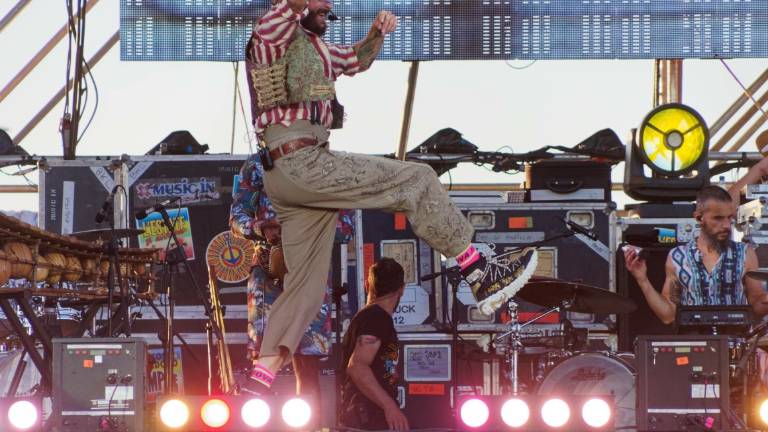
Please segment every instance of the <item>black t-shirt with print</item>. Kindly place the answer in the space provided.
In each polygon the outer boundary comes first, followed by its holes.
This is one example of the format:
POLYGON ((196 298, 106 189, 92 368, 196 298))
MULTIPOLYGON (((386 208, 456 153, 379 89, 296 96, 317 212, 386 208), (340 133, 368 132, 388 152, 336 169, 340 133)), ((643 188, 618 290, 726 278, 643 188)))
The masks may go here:
MULTIPOLYGON (((380 340, 381 344, 370 366, 375 377, 382 388, 396 400, 397 394, 397 368, 399 357, 397 334, 391 316, 378 305, 373 304, 361 309, 353 318, 346 333, 343 345, 344 363, 345 369, 354 350, 358 337, 365 335, 375 336, 380 340)), ((346 426, 367 429, 386 429, 386 423, 383 410, 363 394, 344 373, 343 380, 343 390, 342 421, 346 426)))

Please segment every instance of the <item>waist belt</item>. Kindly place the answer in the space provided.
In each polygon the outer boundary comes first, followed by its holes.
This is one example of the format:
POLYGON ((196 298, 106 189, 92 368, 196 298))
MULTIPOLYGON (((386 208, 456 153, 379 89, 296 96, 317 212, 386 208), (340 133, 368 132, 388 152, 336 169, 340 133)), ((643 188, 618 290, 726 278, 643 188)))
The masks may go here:
POLYGON ((270 150, 270 155, 273 161, 275 161, 284 156, 291 153, 306 147, 313 146, 317 144, 317 138, 300 138, 281 144, 277 148, 270 150))

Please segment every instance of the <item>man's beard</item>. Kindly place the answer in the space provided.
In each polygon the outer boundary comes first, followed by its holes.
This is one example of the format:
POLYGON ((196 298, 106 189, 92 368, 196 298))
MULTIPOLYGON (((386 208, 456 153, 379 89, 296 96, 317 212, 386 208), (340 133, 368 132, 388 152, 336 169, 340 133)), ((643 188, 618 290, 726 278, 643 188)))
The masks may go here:
POLYGON ((723 240, 719 239, 716 235, 711 234, 707 232, 706 227, 702 227, 701 235, 704 235, 707 241, 710 245, 714 246, 717 251, 720 252, 724 251, 728 246, 730 242, 731 238, 730 234, 723 240))
POLYGON ((317 23, 318 13, 317 11, 309 11, 306 17, 301 19, 301 25, 308 30, 315 34, 319 36, 323 36, 325 34, 327 27, 322 27, 317 23))

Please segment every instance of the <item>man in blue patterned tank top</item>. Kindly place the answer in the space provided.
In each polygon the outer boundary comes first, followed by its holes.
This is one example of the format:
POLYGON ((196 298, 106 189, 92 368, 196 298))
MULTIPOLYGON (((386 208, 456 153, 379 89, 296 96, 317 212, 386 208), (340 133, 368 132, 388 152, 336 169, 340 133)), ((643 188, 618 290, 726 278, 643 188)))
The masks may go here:
POLYGON ((745 243, 736 242, 731 239, 732 226, 741 188, 747 184, 756 182, 768 174, 768 157, 754 167, 728 191, 718 186, 706 186, 698 192, 694 215, 701 229, 700 234, 691 241, 672 249, 668 255, 665 268, 666 278, 660 294, 648 280, 646 263, 632 246, 624 248, 624 256, 627 269, 635 277, 650 307, 663 323, 668 324, 674 322, 677 305, 721 305, 732 304, 751 305, 756 316, 761 317, 768 314, 768 294, 763 287, 763 283, 754 279, 745 277, 745 273, 759 268, 755 249, 745 243))

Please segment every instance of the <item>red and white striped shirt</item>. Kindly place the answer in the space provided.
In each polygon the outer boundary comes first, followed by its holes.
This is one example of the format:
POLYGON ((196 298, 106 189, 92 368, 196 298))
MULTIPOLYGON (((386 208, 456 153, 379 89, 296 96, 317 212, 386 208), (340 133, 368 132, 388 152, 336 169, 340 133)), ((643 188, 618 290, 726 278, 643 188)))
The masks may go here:
MULTIPOLYGON (((284 55, 289 45, 292 36, 300 22, 302 14, 294 12, 289 6, 286 0, 281 0, 259 19, 252 34, 250 58, 258 64, 270 65, 284 55)), ((360 66, 355 52, 352 46, 344 45, 328 44, 323 41, 321 37, 303 28, 323 60, 323 64, 326 77, 335 81, 339 75, 353 75, 359 71, 360 66)), ((269 125, 278 124, 288 126, 296 120, 311 120, 310 101, 284 106, 279 106, 263 112, 258 117, 255 122, 256 132, 261 134, 269 125)), ((320 101, 318 105, 321 124, 327 128, 332 125, 331 101, 320 101)))

